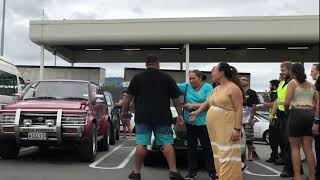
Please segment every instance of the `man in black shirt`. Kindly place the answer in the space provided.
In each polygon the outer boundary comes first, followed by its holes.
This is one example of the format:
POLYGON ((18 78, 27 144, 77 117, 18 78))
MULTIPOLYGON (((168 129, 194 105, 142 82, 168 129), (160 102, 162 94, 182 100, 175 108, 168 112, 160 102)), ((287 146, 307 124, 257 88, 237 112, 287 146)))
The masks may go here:
MULTIPOLYGON (((276 117, 271 120, 270 122, 269 128, 270 146, 272 151, 271 156, 266 162, 270 162, 274 163, 279 157, 278 151, 279 145, 281 149, 280 157, 282 158, 284 149, 282 141, 280 137, 281 137, 280 126, 280 120, 276 117)), ((271 118, 272 109, 274 104, 277 99, 277 91, 280 80, 271 80, 270 83, 270 89, 269 96, 270 102, 266 103, 264 103, 264 106, 269 107, 270 111, 269 112, 271 118)))
POLYGON ((254 134, 254 118, 256 110, 256 106, 259 102, 256 92, 249 88, 249 79, 245 77, 241 77, 240 79, 244 92, 246 93, 243 108, 243 126, 245 130, 246 136, 246 142, 248 149, 248 160, 251 161, 253 160, 253 154, 254 148, 253 144, 254 134))
POLYGON ((146 61, 147 70, 133 77, 127 91, 128 95, 124 98, 123 106, 122 117, 128 116, 127 112, 128 112, 129 105, 134 97, 136 132, 136 151, 135 168, 133 172, 129 175, 129 179, 136 180, 140 180, 141 178, 140 172, 142 167, 143 161, 146 154, 146 145, 151 145, 151 137, 153 132, 157 144, 163 146, 163 153, 167 160, 170 169, 169 178, 173 180, 181 180, 185 179, 178 173, 176 166, 176 157, 174 148, 172 144, 174 143, 173 134, 171 126, 172 122, 172 114, 170 108, 170 101, 171 99, 178 113, 178 118, 177 120, 179 124, 183 123, 181 103, 179 98, 180 92, 174 79, 160 70, 159 58, 155 56, 149 56, 146 61))

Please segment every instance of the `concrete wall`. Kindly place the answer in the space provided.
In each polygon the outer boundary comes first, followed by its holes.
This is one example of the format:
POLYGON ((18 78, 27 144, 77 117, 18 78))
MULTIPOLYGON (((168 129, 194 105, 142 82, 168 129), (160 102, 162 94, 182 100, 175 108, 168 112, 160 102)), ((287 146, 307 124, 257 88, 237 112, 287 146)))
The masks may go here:
MULTIPOLYGON (((96 68, 88 67, 90 68, 82 67, 65 67, 57 66, 59 67, 54 67, 50 66, 52 67, 45 67, 44 74, 44 80, 55 79, 64 79, 81 80, 85 80, 94 82, 100 85, 104 84, 106 74, 105 69, 101 68, 96 68)), ((31 81, 39 80, 39 71, 40 71, 39 67, 35 66, 21 66, 17 65, 18 69, 19 70, 26 81, 31 81)))

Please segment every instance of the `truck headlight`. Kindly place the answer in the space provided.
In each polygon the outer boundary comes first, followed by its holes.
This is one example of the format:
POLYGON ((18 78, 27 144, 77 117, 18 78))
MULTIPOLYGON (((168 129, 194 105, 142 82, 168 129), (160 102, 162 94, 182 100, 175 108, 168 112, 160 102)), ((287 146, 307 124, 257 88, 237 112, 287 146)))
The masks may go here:
POLYGON ((48 127, 53 127, 54 125, 54 120, 46 120, 45 123, 48 127))
POLYGON ((32 120, 30 119, 27 119, 23 120, 23 123, 25 127, 30 127, 32 124, 32 120))

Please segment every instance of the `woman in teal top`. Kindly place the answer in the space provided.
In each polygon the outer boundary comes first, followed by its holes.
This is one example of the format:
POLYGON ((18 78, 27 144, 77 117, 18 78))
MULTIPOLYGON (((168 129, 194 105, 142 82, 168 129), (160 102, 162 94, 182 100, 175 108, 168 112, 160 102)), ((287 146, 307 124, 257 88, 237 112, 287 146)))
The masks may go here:
POLYGON ((195 70, 190 72, 189 77, 190 83, 186 83, 178 84, 179 89, 184 95, 184 119, 186 124, 187 130, 188 154, 188 169, 189 173, 186 177, 187 180, 193 180, 197 176, 198 166, 197 148, 198 144, 198 140, 200 141, 203 151, 204 158, 207 170, 209 174, 209 178, 213 180, 217 178, 212 154, 212 150, 210 141, 206 125, 206 112, 202 113, 198 115, 195 121, 190 122, 190 112, 197 110, 201 105, 202 103, 206 101, 208 97, 212 94, 213 89, 211 84, 205 82, 206 78, 201 71, 195 70))

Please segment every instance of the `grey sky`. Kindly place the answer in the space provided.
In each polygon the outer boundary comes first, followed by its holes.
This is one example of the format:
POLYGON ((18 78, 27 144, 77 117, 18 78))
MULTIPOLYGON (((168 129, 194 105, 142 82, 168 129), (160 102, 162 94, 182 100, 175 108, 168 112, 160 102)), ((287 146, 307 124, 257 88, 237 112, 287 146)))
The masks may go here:
MULTIPOLYGON (((41 19, 42 9, 45 9, 45 19, 56 20, 68 19, 112 19, 137 18, 154 18, 177 17, 206 17, 229 16, 267 16, 290 15, 319 15, 319 0, 221 0, 120 0, 7 0, 5 43, 4 56, 9 57, 14 64, 27 64, 38 65, 40 57, 40 48, 34 44, 29 39, 29 21, 41 19)), ((260 90, 266 89, 269 79, 278 77, 279 64, 270 64, 264 65, 262 70, 261 65, 255 64, 234 64, 241 72, 251 72, 253 80, 253 88, 260 90)), ((143 67, 143 64, 78 64, 76 66, 100 66, 107 69, 107 76, 123 76, 123 67, 143 67)), ((211 70, 214 64, 192 64, 191 69, 211 70)), ((45 59, 45 65, 53 65, 53 57, 50 53, 46 52, 45 59)), ((162 67, 168 69, 179 68, 179 64, 162 64, 162 67)), ((57 65, 71 65, 59 59, 57 65)), ((311 65, 306 63, 306 70, 309 72, 311 65)))

